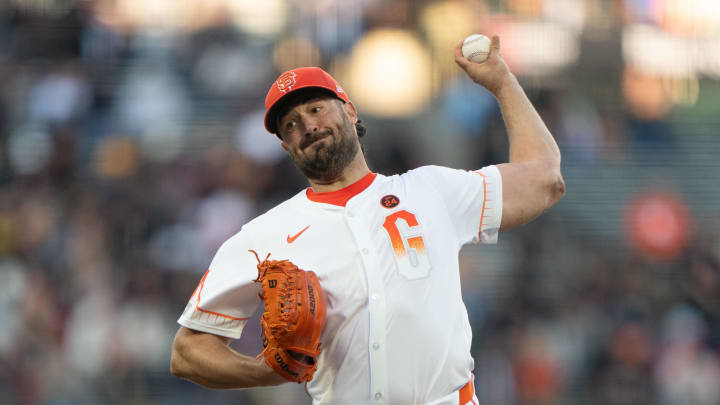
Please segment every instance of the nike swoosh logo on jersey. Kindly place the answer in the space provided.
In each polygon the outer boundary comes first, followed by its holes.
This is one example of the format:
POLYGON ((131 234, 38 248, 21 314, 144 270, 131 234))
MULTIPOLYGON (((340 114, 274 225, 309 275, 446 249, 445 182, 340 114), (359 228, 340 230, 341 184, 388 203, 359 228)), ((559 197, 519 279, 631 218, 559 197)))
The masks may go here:
POLYGON ((292 243, 304 232, 311 226, 309 225, 293 236, 288 235, 286 241, 287 239, 287 243, 292 243))

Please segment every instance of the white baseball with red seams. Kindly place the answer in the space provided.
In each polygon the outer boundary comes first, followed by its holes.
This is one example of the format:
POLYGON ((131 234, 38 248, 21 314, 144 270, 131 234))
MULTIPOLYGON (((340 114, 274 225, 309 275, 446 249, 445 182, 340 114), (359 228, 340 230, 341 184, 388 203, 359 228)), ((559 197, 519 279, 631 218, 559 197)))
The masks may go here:
POLYGON ((472 34, 463 40, 462 51, 463 56, 469 60, 476 63, 481 63, 485 61, 489 55, 491 40, 482 34, 472 34))
POLYGON ((247 321, 259 307, 256 259, 249 249, 255 250, 262 258, 270 252, 273 260, 288 259, 302 269, 315 271, 325 292, 327 301, 327 320, 321 339, 322 350, 317 371, 307 387, 315 405, 408 405, 412 404, 451 405, 478 404, 472 385, 474 362, 470 350, 472 332, 461 294, 458 253, 465 243, 496 243, 502 215, 502 180, 499 170, 493 165, 474 172, 435 166, 425 166, 400 175, 388 176, 371 173, 344 189, 326 193, 316 193, 306 189, 248 223, 221 246, 178 321, 184 327, 236 339, 240 336, 247 321))

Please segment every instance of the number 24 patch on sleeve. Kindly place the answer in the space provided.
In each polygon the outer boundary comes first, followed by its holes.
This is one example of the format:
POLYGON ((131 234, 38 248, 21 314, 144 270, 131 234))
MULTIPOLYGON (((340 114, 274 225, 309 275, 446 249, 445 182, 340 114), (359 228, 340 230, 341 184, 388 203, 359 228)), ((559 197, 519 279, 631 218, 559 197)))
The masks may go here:
POLYGON ((400 201, 398 197, 394 195, 390 194, 383 197, 382 197, 380 202, 382 206, 389 209, 395 207, 400 204, 399 203, 400 201))

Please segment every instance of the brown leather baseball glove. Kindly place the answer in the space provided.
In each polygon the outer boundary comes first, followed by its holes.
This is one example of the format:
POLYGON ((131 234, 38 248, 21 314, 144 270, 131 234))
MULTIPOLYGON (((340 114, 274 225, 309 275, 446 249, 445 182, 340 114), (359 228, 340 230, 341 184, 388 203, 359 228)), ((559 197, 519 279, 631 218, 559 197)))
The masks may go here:
POLYGON ((320 339, 326 320, 326 303, 324 293, 315 272, 302 270, 288 260, 268 260, 270 253, 262 263, 256 253, 251 250, 258 259, 258 276, 255 282, 259 282, 263 288, 260 297, 264 301, 265 309, 261 320, 263 343, 264 349, 258 357, 264 356, 265 362, 287 380, 299 383, 312 380, 313 375, 317 368, 317 360, 320 353, 320 339))

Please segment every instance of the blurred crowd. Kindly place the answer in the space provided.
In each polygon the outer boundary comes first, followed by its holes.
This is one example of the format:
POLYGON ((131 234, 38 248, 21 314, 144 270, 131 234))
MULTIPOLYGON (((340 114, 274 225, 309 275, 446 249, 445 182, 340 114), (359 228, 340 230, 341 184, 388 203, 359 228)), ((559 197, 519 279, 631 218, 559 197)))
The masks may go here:
MULTIPOLYGON (((239 27, 221 12, 211 13, 191 29, 139 27, 117 17, 138 1, 14 1, 0 4, 0 404, 70 404, 309 403, 302 387, 224 392, 203 389, 169 375, 169 355, 177 319, 219 245, 249 220, 307 186, 273 136, 263 131, 264 92, 280 71, 277 37, 239 27)), ((502 405, 587 404, 720 405, 720 238, 717 205, 702 203, 718 197, 706 191, 711 179, 673 177, 659 168, 692 167, 690 132, 720 133, 720 124, 703 118, 683 119, 703 109, 703 98, 685 94, 699 104, 673 107, 658 80, 623 65, 618 35, 629 9, 637 13, 643 2, 588 1, 580 2, 600 14, 579 38, 581 51, 575 64, 549 77, 520 76, 529 94, 561 146, 569 186, 566 200, 526 227, 502 234, 498 246, 467 246, 461 253, 463 292, 473 326, 476 386, 481 403, 502 405), (672 257, 655 257, 624 242, 622 208, 641 184, 611 178, 601 191, 597 182, 619 172, 631 177, 648 173, 649 180, 683 192, 696 224, 672 257), (612 217, 599 216, 592 206, 615 206, 612 217), (686 190, 693 181, 705 184, 706 189, 686 190)), ((501 116, 492 96, 455 73, 433 92, 433 100, 421 114, 391 118, 360 114, 369 129, 364 141, 372 170, 385 174, 397 173, 428 163, 471 169, 507 160, 507 144, 501 116)), ((379 26, 416 30, 425 8, 442 3, 473 3, 460 1, 354 0, 339 8, 335 1, 267 1, 290 8, 286 31, 310 38, 314 63, 330 69, 334 55, 346 52, 368 31, 379 26)), ((475 2, 504 17, 532 12, 539 1, 475 2)), ((260 351, 257 318, 252 318, 236 348, 253 356, 260 351)), ((698 173, 717 173, 720 166, 711 158, 698 173)), ((718 93, 717 80, 698 81, 718 93)))

